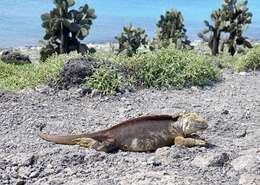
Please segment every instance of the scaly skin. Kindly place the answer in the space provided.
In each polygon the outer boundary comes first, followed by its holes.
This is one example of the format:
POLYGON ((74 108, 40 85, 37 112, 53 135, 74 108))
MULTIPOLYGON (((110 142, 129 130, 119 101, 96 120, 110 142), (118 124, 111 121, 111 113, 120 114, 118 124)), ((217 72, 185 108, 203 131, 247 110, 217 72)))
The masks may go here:
POLYGON ((195 113, 177 113, 173 114, 164 114, 143 116, 126 120, 108 129, 88 134, 64 136, 50 135, 42 133, 38 135, 43 139, 59 144, 79 145, 83 147, 95 149, 99 151, 109 152, 120 149, 127 151, 141 152, 148 151, 153 151, 161 147, 173 145, 173 144, 191 147, 192 146, 203 146, 207 144, 206 141, 189 137, 193 133, 204 130, 208 127, 207 121, 195 113))

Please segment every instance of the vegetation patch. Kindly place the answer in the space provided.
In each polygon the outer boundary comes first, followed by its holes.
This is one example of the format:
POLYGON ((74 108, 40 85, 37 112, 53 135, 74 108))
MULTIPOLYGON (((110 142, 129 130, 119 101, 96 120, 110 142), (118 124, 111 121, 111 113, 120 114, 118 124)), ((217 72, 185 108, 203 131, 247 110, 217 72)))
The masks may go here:
POLYGON ((257 46, 252 49, 248 51, 248 53, 244 56, 239 59, 237 63, 237 70, 240 71, 245 71, 256 70, 260 70, 260 46, 257 46))
MULTIPOLYGON (((146 88, 154 87, 157 88, 174 86, 180 88, 195 85, 202 86, 211 84, 211 83, 220 79, 220 72, 213 64, 209 56, 198 54, 188 50, 178 50, 173 46, 152 52, 140 53, 130 57, 123 55, 113 55, 109 54, 100 56, 97 53, 91 56, 97 58, 112 61, 109 63, 104 63, 97 68, 91 76, 87 76, 85 82, 85 86, 89 88, 94 89, 103 94, 108 95, 114 94, 121 91, 130 86, 146 88)), ((57 80, 59 73, 64 65, 64 61, 69 59, 82 58, 81 54, 73 53, 69 53, 71 54, 55 55, 47 59, 46 62, 37 64, 28 64, 21 66, 17 66, 0 62, 1 73, 0 74, 0 88, 10 90, 20 90, 25 88, 38 86, 39 84, 46 83, 51 79, 57 80)))
POLYGON ((173 47, 168 47, 168 48, 159 50, 156 52, 150 52, 143 54, 137 55, 131 58, 127 58, 124 65, 128 68, 129 74, 134 76, 135 82, 138 86, 139 85, 146 87, 168 87, 172 86, 183 87, 193 85, 197 85, 201 86, 210 84, 212 81, 216 81, 220 78, 219 72, 210 62, 209 57, 203 55, 197 54, 191 51, 185 50, 177 50, 173 47))
POLYGON ((9 90, 21 90, 30 87, 35 87, 41 84, 46 83, 47 83, 49 79, 53 78, 57 78, 56 77, 59 71, 63 65, 65 60, 77 57, 81 56, 80 55, 75 53, 70 53, 72 54, 67 54, 56 56, 58 55, 55 55, 47 59, 46 62, 38 64, 27 64, 20 66, 19 66, 12 64, 6 64, 1 61, 0 62, 0 89, 9 90))
MULTIPOLYGON (((208 56, 197 54, 191 51, 185 50, 177 50, 173 45, 167 48, 152 52, 142 53, 132 56, 133 57, 109 55, 108 59, 112 62, 112 66, 105 66, 98 69, 93 76, 88 79, 86 85, 90 88, 95 89, 104 94, 113 94, 124 87, 131 86, 147 88, 153 87, 157 88, 166 87, 176 87, 180 88, 194 85, 200 86, 209 85, 220 79, 220 71, 213 64, 208 56)), ((100 56, 94 56, 98 58, 100 56)))
POLYGON ((127 80, 122 74, 119 70, 112 66, 101 66, 101 67, 97 69, 93 75, 86 80, 86 87, 91 88, 89 89, 94 89, 103 94, 108 95, 112 95, 119 91, 122 86, 127 83, 127 80))

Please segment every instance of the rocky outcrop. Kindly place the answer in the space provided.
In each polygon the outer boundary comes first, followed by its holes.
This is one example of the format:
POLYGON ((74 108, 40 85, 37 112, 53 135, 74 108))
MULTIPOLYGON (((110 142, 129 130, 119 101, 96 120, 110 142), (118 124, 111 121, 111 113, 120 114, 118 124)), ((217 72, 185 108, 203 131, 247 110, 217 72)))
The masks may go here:
POLYGON ((94 73, 97 66, 97 62, 95 60, 89 59, 80 58, 78 59, 71 59, 65 62, 64 66, 63 67, 58 76, 57 81, 51 83, 51 86, 54 86, 55 88, 62 89, 69 89, 69 88, 78 86, 84 83, 87 77, 91 76, 94 73))
POLYGON ((28 55, 24 55, 18 52, 10 50, 6 50, 2 51, 1 57, 1 61, 3 61, 5 63, 11 64, 15 64, 20 65, 27 64, 31 63, 31 61, 28 55))

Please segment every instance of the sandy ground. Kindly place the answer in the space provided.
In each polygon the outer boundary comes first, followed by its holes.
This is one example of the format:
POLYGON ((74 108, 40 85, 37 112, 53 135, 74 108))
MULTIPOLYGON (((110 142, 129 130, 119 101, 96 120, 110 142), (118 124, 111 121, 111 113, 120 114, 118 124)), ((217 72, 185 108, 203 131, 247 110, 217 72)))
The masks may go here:
POLYGON ((26 184, 57 185, 61 184, 72 185, 90 184, 88 185, 139 184, 197 185, 196 184, 260 185, 260 72, 243 73, 237 74, 227 70, 223 77, 223 81, 216 84, 212 87, 201 89, 194 87, 182 90, 160 90, 148 89, 113 97, 80 97, 78 91, 73 90, 54 93, 47 90, 28 90, 18 93, 0 92, 0 184, 26 184), (185 110, 196 112, 207 118, 209 122, 209 128, 199 135, 210 142, 211 146, 207 148, 203 147, 185 148, 175 146, 161 148, 153 153, 135 153, 119 151, 112 154, 108 154, 74 146, 57 145, 40 139, 37 135, 41 130, 45 132, 66 135, 99 130, 113 125, 127 118, 145 114, 165 112, 176 112, 185 110))

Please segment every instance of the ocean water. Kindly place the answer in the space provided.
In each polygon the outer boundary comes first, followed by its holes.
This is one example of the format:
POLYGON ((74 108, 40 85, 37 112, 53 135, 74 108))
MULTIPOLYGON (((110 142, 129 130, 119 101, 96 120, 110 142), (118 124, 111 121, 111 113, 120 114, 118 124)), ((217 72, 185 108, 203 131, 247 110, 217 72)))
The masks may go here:
MULTIPOLYGON (((88 3, 90 7, 95 9, 97 17, 93 25, 89 36, 83 41, 88 42, 100 43, 114 40, 114 36, 120 33, 124 25, 131 23, 134 25, 143 27, 151 38, 154 34, 156 29, 156 23, 161 15, 167 10, 174 8, 182 12, 184 19, 184 23, 187 30, 187 34, 191 40, 197 39, 197 33, 204 28, 203 20, 208 19, 213 9, 217 9, 221 4, 221 0, 76 0, 76 4, 75 7, 88 3)), ((51 0, 1 0, 0 7, 0 47, 15 47, 37 45, 38 41, 42 38, 44 31, 41 27, 40 14, 47 12, 54 6, 51 0)), ((249 6, 250 10, 253 14, 253 22, 247 30, 246 35, 251 38, 260 39, 260 0, 249 0, 249 6)))

